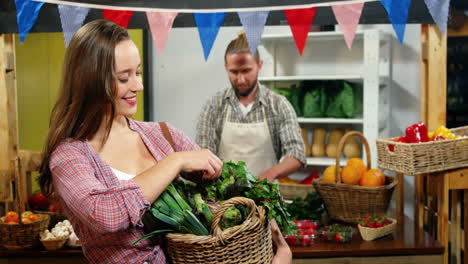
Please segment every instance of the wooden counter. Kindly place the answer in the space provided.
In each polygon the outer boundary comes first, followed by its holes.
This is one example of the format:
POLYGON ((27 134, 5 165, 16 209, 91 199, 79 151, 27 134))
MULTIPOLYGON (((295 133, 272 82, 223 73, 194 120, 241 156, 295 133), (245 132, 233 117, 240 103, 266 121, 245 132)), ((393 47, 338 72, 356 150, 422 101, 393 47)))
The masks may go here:
POLYGON ((363 241, 357 228, 350 243, 321 242, 320 240, 308 247, 298 246, 291 247, 293 254, 294 264, 317 263, 325 264, 332 263, 371 263, 375 264, 382 263, 386 264, 391 263, 442 263, 444 248, 427 233, 415 234, 414 222, 406 218, 405 220, 398 223, 395 232, 388 236, 372 241, 363 241))
MULTIPOLYGON (((414 231, 414 222, 406 218, 404 222, 400 221, 397 226, 396 230, 393 234, 377 240, 368 242, 362 240, 357 229, 350 243, 318 242, 308 247, 296 246, 291 248, 293 252, 293 264, 299 264, 318 263, 323 264, 364 263, 381 264, 398 263, 415 264, 426 263, 431 264, 442 263, 442 257, 445 249, 437 242, 433 240, 427 233, 416 235, 414 231)), ((86 263, 81 250, 64 249, 55 251, 47 251, 39 247, 38 248, 26 250, 10 250, 0 249, 0 264, 9 263, 45 263, 49 264, 60 263, 86 263)))

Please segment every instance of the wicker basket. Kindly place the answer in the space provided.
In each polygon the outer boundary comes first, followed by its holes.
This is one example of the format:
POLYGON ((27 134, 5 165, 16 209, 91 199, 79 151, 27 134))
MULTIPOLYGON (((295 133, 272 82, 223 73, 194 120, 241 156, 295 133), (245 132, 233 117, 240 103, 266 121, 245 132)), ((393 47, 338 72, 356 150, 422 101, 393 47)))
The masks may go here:
POLYGON ((338 145, 336 161, 336 183, 323 182, 318 179, 313 180, 315 188, 322 198, 329 217, 333 219, 351 223, 357 223, 362 220, 367 216, 371 214, 386 214, 392 197, 393 191, 398 183, 398 180, 390 176, 386 176, 386 185, 377 187, 368 187, 341 183, 340 172, 340 157, 343 146, 347 138, 351 136, 358 136, 361 140, 366 150, 367 164, 367 168, 371 169, 371 161, 369 145, 366 139, 360 132, 354 131, 350 131, 342 137, 338 145))
POLYGON ((40 240, 43 246, 48 250, 57 250, 63 247, 68 239, 69 238, 56 238, 58 239, 46 240, 40 240))
POLYGON ((65 220, 66 218, 66 216, 64 214, 56 212, 42 211, 40 211, 34 210, 33 213, 38 214, 46 214, 50 216, 50 219, 49 224, 47 229, 52 229, 57 223, 65 220))
MULTIPOLYGON (((395 139, 377 139, 378 163, 379 167, 408 175, 415 175, 440 171, 468 166, 468 137, 463 138, 421 143, 404 143, 392 141, 395 139), (390 145, 393 145, 394 151, 390 151, 390 145)), ((456 135, 464 136, 468 135, 468 126, 463 126, 455 129, 451 129, 451 132, 456 135)))
POLYGON ((278 186, 281 194, 283 198, 288 199, 293 199, 296 197, 294 196, 299 196, 304 199, 309 192, 315 192, 315 189, 313 185, 299 184, 294 184, 278 183, 278 186))
POLYGON ((397 222, 395 219, 388 218, 392 221, 392 223, 382 227, 378 228, 372 228, 361 226, 359 223, 358 228, 360 233, 362 237, 365 241, 371 241, 378 238, 391 234, 395 229, 397 222))
POLYGON ((38 214, 40 220, 29 223, 9 224, 4 223, 4 217, 1 218, 0 227, 1 241, 1 245, 9 249, 22 249, 30 247, 37 244, 40 232, 44 231, 47 227, 49 223, 50 219, 49 215, 42 214, 38 214))
POLYGON ((273 251, 271 234, 269 222, 266 217, 266 213, 263 207, 257 207, 254 202, 250 199, 242 197, 234 197, 222 203, 219 209, 215 212, 211 229, 211 235, 207 236, 198 236, 190 234, 180 234, 173 233, 167 234, 169 256, 174 264, 182 263, 185 264, 197 263, 212 264, 222 264, 233 263, 231 264, 248 263, 271 263, 273 256, 273 251), (223 231, 220 228, 220 221, 222 216, 227 209, 238 204, 246 206, 250 212, 243 224, 229 228, 223 231))

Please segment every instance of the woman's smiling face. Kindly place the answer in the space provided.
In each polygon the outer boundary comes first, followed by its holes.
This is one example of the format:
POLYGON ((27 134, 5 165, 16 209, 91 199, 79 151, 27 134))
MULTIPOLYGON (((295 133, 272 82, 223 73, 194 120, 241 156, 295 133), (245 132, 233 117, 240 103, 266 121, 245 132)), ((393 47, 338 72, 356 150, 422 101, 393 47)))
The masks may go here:
POLYGON ((115 58, 116 90, 115 106, 116 108, 116 115, 131 116, 135 114, 137 110, 137 93, 143 90, 141 71, 141 62, 138 50, 132 40, 124 40, 117 44, 115 48, 115 58))

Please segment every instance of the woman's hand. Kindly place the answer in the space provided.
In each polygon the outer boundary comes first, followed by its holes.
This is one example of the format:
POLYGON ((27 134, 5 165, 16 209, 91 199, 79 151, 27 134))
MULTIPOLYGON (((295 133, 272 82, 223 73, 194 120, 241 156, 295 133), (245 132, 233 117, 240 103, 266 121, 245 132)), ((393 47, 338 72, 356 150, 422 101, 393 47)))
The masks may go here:
POLYGON ((176 152, 175 155, 177 155, 181 163, 181 171, 185 172, 204 171, 204 175, 203 176, 209 179, 214 179, 220 176, 222 170, 223 164, 221 160, 208 149, 204 149, 197 151, 192 151, 176 152))
POLYGON ((292 253, 279 228, 275 220, 274 219, 270 221, 271 225, 272 237, 273 242, 277 248, 276 253, 272 261, 272 264, 291 264, 292 262, 292 253))
POLYGON ((272 261, 272 264, 292 264, 292 253, 289 247, 290 246, 285 247, 278 247, 275 255, 272 261))

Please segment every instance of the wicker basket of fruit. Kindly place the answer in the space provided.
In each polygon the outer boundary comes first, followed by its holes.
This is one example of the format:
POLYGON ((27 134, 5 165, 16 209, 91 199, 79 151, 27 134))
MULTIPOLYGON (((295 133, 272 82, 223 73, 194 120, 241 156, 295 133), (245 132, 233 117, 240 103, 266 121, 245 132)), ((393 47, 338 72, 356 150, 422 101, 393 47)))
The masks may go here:
POLYGON ((379 167, 408 175, 415 175, 440 171, 468 166, 468 126, 461 127, 450 130, 443 126, 438 127, 435 131, 428 133, 424 123, 417 123, 406 128, 405 135, 397 138, 381 139, 377 140, 378 163, 379 167))
POLYGON ((46 229, 50 220, 50 216, 45 214, 33 214, 27 211, 22 213, 20 218, 16 212, 11 211, 1 218, 0 225, 0 241, 1 245, 8 249, 22 249, 30 247, 37 243, 40 232, 46 229))
POLYGON ((370 214, 386 214, 394 189, 398 182, 395 178, 384 175, 384 173, 376 169, 371 169, 371 160, 369 144, 363 135, 360 132, 352 131, 345 134, 340 140, 336 154, 336 165, 326 169, 322 178, 314 180, 314 186, 319 194, 322 198, 329 217, 333 219, 351 223, 358 223, 370 214), (346 166, 341 169, 339 166, 341 153, 343 146, 347 139, 347 137, 356 136, 360 138, 366 150, 367 166, 359 158, 353 158, 348 161, 346 166))
POLYGON ((362 221, 358 224, 358 228, 361 235, 364 240, 369 241, 391 234, 395 229, 397 222, 395 219, 389 218, 385 216, 374 217, 372 216, 368 216, 362 221))

